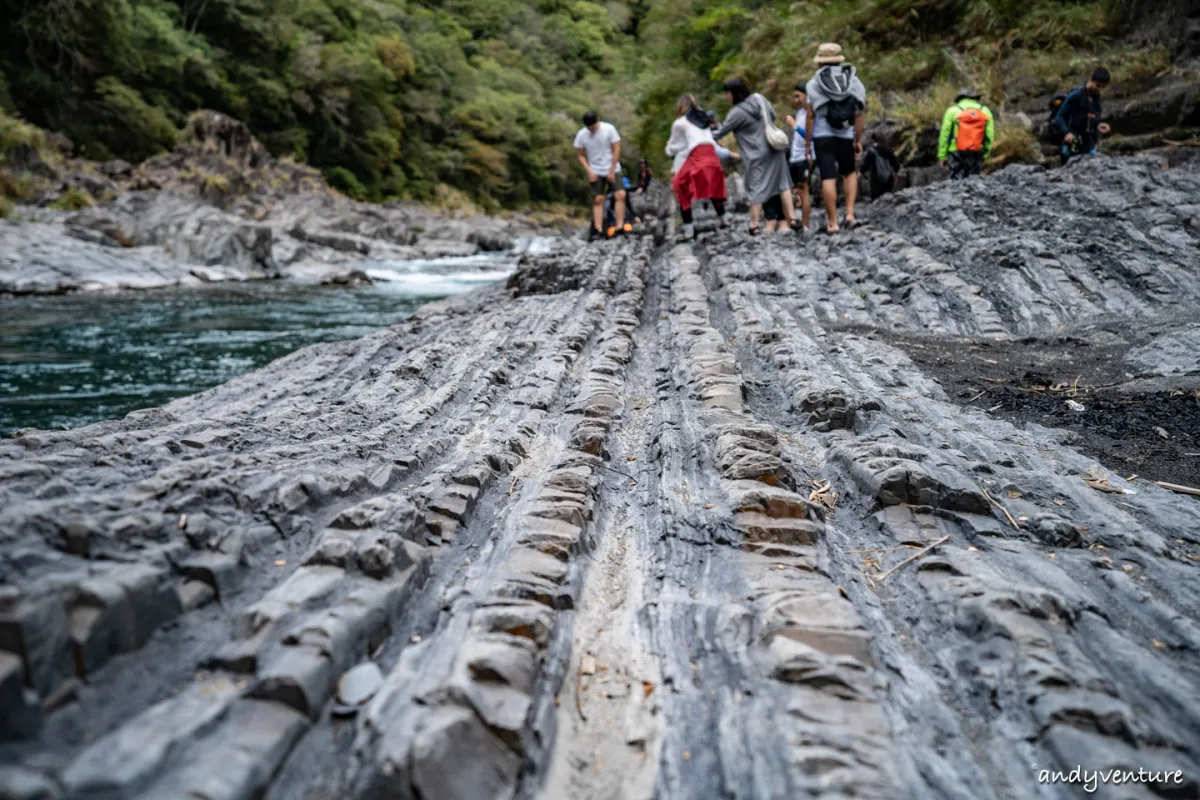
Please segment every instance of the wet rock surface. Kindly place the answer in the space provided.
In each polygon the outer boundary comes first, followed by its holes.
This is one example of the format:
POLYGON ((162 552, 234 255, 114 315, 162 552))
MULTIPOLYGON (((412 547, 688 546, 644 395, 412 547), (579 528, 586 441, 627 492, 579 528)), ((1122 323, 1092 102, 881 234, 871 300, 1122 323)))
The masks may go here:
MULTIPOLYGON (((1200 295, 1194 203, 1200 169, 1100 159, 1057 173, 1008 169, 990 178, 906 192, 874 206, 870 225, 832 239, 719 235, 685 246, 629 238, 530 261, 508 284, 428 306, 404 322, 357 341, 314 346, 216 389, 116 421, 67 432, 28 432, 0 443, 0 794, 37 797, 238 798, 1069 797, 1071 790, 1038 782, 1038 769, 1180 770, 1177 783, 1101 787, 1097 797, 1193 797, 1200 788, 1200 501, 1137 479, 1055 419, 1037 421, 961 391, 989 376, 1028 389, 1012 371, 1030 357, 1055 381, 1071 353, 1083 386, 1150 380, 1171 396, 1196 375, 1186 348, 1200 295)), ((1091 405, 1097 397, 1048 385, 1036 396, 1091 405)), ((1110 436, 1135 446, 1143 432, 1132 423, 1110 436)), ((1148 451, 1145 465, 1166 471, 1173 462, 1148 451)))

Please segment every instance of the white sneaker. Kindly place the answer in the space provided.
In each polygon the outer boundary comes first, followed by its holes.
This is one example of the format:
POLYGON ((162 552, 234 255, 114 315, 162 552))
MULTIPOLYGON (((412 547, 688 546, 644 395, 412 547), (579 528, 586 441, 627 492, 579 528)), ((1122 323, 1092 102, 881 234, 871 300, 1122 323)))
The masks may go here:
POLYGON ((718 228, 725 229, 729 227, 728 223, 725 216, 723 215, 718 217, 718 228))
POLYGON ((692 241, 695 237, 695 229, 694 224, 689 223, 683 225, 681 232, 679 235, 679 241, 684 242, 692 241))

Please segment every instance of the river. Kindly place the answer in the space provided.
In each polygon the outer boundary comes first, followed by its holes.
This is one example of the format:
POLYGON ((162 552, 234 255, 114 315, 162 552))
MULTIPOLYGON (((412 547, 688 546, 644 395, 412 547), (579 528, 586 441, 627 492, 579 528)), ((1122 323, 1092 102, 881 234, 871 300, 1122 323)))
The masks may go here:
POLYGON ((424 303, 491 283, 511 274, 516 258, 481 255, 428 261, 370 263, 359 265, 377 282, 361 287, 304 286, 279 282, 220 284, 209 287, 120 293, 50 296, 0 297, 0 436, 22 428, 77 427, 150 407, 218 385, 305 346, 318 342, 355 338, 404 318, 424 303))

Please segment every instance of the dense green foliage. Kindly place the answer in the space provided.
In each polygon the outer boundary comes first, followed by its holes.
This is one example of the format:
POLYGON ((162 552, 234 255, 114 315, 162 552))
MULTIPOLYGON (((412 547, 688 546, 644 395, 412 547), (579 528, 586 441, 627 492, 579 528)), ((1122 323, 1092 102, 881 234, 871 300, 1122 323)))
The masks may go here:
MULTIPOLYGON (((644 71, 639 93, 640 142, 647 151, 658 151, 667 133, 659 120, 670 113, 678 94, 686 90, 715 103, 724 78, 738 73, 785 110, 792 87, 814 75, 813 58, 820 42, 839 42, 871 92, 868 118, 889 115, 910 126, 914 141, 921 128, 938 121, 958 86, 971 83, 982 90, 993 107, 1003 111, 1010 90, 1028 98, 1046 95, 1079 82, 1083 73, 1102 60, 1110 65, 1118 81, 1152 75, 1172 65, 1166 48, 1117 43, 1127 29, 1129 0, 814 0, 694 0, 686 3, 655 2, 642 25, 643 51, 654 52, 667 68, 644 71)), ((1014 137, 1014 130, 1002 118, 1000 138, 1014 137)), ((1025 131, 1019 147, 1032 147, 1032 137, 1025 131)))
MULTIPOLYGON (((545 203, 578 197, 585 179, 570 144, 582 111, 597 107, 626 134, 626 166, 644 152, 662 169, 662 151, 677 95, 686 90, 720 108, 720 81, 737 72, 784 107, 792 85, 812 74, 811 59, 820 41, 840 41, 874 94, 870 114, 888 113, 917 131, 939 117, 947 96, 962 82, 976 83, 1002 112, 1007 89, 1018 84, 1026 95, 1052 91, 1072 81, 1102 54, 1121 80, 1171 67, 1166 49, 1109 45, 1121 31, 1123 0, 510 0, 0 0, 0 108, 72 139, 85 157, 140 159, 172 145, 189 111, 213 108, 241 118, 275 155, 289 155, 322 169, 331 184, 352 195, 374 199, 396 196, 430 199, 466 195, 487 206, 545 203)), ((1029 146, 1026 135, 1012 149, 1029 146)))
POLYGON ((275 154, 290 154, 323 169, 333 184, 350 193, 373 198, 401 195, 428 199, 445 183, 488 203, 520 204, 564 198, 582 181, 570 144, 581 113, 593 104, 604 106, 608 117, 631 123, 632 98, 620 88, 627 73, 634 14, 627 4, 566 0, 149 0, 0 0, 0 106, 19 111, 29 122, 67 134, 87 157, 140 159, 171 145, 188 111, 213 108, 243 119, 275 154))

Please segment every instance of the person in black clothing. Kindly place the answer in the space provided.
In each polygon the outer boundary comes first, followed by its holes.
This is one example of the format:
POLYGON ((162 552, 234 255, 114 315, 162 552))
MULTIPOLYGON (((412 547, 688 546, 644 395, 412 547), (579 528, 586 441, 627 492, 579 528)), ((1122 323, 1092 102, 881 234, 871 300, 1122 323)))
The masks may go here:
POLYGON ((631 200, 636 196, 640 198, 644 196, 649 187, 652 177, 652 171, 646 159, 641 159, 638 168, 637 182, 633 189, 632 194, 627 193, 627 206, 631 209, 630 213, 634 218, 635 224, 641 224, 642 220, 640 214, 632 210, 631 200))
POLYGON ((875 139, 864 155, 861 167, 862 173, 868 177, 870 189, 870 197, 872 201, 894 190, 897 177, 901 167, 900 162, 893 151, 875 139))
POLYGON ((1052 128, 1062 137, 1061 159, 1064 165, 1074 156, 1085 154, 1096 154, 1100 137, 1110 133, 1110 126, 1102 121, 1101 93, 1110 84, 1111 76, 1107 69, 1101 67, 1094 70, 1085 85, 1070 92, 1055 115, 1052 128))

